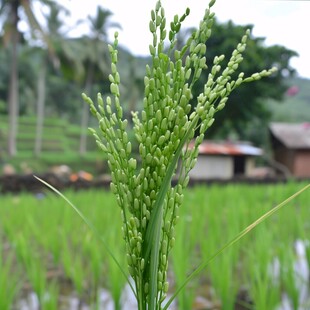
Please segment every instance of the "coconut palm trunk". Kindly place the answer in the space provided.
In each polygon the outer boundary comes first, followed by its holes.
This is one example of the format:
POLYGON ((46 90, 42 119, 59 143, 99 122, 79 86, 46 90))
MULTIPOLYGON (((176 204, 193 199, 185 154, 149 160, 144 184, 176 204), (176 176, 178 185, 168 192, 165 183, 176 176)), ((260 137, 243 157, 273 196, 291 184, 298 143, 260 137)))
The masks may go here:
POLYGON ((15 156, 17 152, 16 141, 18 126, 19 103, 18 105, 19 98, 18 91, 19 86, 18 79, 18 48, 19 36, 17 28, 18 18, 18 5, 12 7, 11 14, 12 28, 10 49, 11 53, 11 66, 9 88, 8 104, 9 118, 8 145, 8 156, 15 156))
POLYGON ((42 148, 43 127, 44 119, 44 109, 45 105, 46 89, 46 69, 47 62, 46 64, 46 59, 44 58, 41 65, 39 70, 38 87, 37 109, 37 117, 36 130, 35 147, 35 151, 34 149, 35 156, 39 156, 41 154, 42 148))
MULTIPOLYGON (((50 43, 50 41, 41 27, 34 13, 31 0, 0 0, 0 16, 4 19, 3 28, 4 31, 3 38, 5 45, 9 47, 10 57, 11 61, 10 68, 10 79, 8 87, 9 88, 8 95, 8 109, 9 119, 8 142, 8 148, 7 152, 10 157, 14 157, 17 153, 17 141, 16 143, 18 128, 19 102, 19 97, 18 92, 19 92, 18 59, 18 48, 20 41, 18 29, 18 23, 21 18, 26 18, 25 20, 30 27, 30 29, 34 36, 40 38, 47 46, 49 51, 53 56, 53 49, 50 43), (19 15, 21 8, 25 15, 19 15)), ((46 6, 55 5, 50 1, 41 0, 42 4, 46 6)))

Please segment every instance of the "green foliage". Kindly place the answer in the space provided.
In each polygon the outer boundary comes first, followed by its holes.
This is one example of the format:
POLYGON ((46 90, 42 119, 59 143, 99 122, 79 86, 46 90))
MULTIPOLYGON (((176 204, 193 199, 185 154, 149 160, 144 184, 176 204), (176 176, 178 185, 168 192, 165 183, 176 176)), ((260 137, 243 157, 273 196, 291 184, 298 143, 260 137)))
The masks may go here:
POLYGON ((183 189, 187 186, 189 179, 189 172, 196 163, 199 146, 203 140, 206 130, 213 124, 215 113, 223 109, 231 92, 243 83, 259 80, 263 77, 271 75, 275 70, 263 70, 258 73, 252 73, 246 78, 244 73, 236 73, 243 58, 249 31, 246 31, 237 47, 232 50, 227 64, 223 66, 224 55, 214 56, 212 67, 206 67, 206 41, 210 38, 215 15, 209 10, 215 1, 211 1, 198 30, 194 31, 183 47, 176 47, 177 37, 182 23, 190 13, 189 9, 180 17, 176 14, 170 25, 170 30, 166 30, 166 19, 164 10, 159 0, 152 11, 149 26, 153 41, 149 48, 152 59, 152 65, 146 67, 145 85, 143 107, 140 118, 138 113, 133 113, 133 118, 135 137, 139 145, 139 158, 134 158, 132 152, 132 143, 128 138, 128 120, 123 118, 123 109, 121 105, 119 88, 121 81, 117 66, 118 60, 118 36, 116 32, 113 46, 109 45, 111 60, 110 89, 112 96, 104 100, 99 92, 97 99, 98 107, 83 93, 83 98, 90 106, 91 112, 98 118, 100 132, 92 131, 98 145, 107 156, 112 178, 111 188, 116 197, 122 213, 124 238, 126 245, 129 271, 135 283, 136 295, 139 309, 160 309, 168 291, 169 286, 167 277, 169 253, 175 242, 174 232, 180 206, 183 200, 183 189), (194 86, 201 76, 204 70, 209 78, 203 84, 198 95, 192 92, 194 86), (172 186, 171 181, 180 160, 178 184, 172 186), (192 111, 190 101, 193 97, 197 102, 196 108, 192 111), (166 36, 169 38, 169 46, 166 52, 165 45, 166 36), (195 131, 199 132, 191 148, 190 144, 194 137, 195 131))
MULTIPOLYGON (((278 69, 276 73, 251 85, 250 87, 243 85, 230 95, 226 108, 217 115, 216 121, 212 127, 208 132, 208 136, 227 139, 227 137, 254 140, 259 144, 263 142, 248 132, 261 132, 260 128, 266 128, 271 116, 265 104, 266 99, 271 98, 278 101, 283 100, 287 86, 285 77, 294 73, 294 69, 290 66, 289 62, 291 58, 297 55, 294 51, 288 49, 282 46, 274 45, 269 47, 264 45, 264 38, 256 38, 250 35, 250 39, 244 52, 244 60, 240 65, 240 70, 247 75, 275 66, 278 69)), ((253 25, 241 26, 235 25, 230 21, 222 24, 215 22, 212 29, 212 35, 208 41, 208 51, 206 55, 206 61, 207 65, 212 66, 212 61, 219 51, 226 56, 221 65, 226 66, 229 60, 229 56, 235 48, 235 42, 242 36, 246 29, 253 30, 253 25)), ((193 90, 194 98, 198 95, 202 86, 208 81, 208 71, 205 71, 195 85, 193 90)), ((192 105, 197 105, 193 98, 192 105)))

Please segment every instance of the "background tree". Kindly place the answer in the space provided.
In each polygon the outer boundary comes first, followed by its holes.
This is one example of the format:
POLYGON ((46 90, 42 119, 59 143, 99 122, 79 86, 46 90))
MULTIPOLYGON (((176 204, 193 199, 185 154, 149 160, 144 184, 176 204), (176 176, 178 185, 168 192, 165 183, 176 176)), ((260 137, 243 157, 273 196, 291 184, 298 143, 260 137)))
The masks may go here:
MULTIPOLYGON (((110 17, 114 14, 110 11, 102 8, 98 5, 96 14, 94 17, 88 16, 87 20, 90 30, 90 35, 86 38, 85 36, 82 43, 84 47, 84 68, 86 68, 85 72, 84 83, 85 93, 92 93, 92 89, 96 76, 100 79, 103 77, 107 78, 110 71, 110 56, 107 48, 108 40, 108 28, 121 28, 119 24, 110 22, 110 17), (97 75, 101 75, 101 77, 97 75)), ((81 129, 80 146, 79 150, 80 154, 85 154, 87 150, 87 131, 89 120, 89 106, 83 105, 81 121, 81 129)))
MULTIPOLYGON (((33 112, 33 99, 36 95, 35 89, 36 81, 36 68, 34 64, 33 59, 34 49, 25 44, 21 44, 19 48, 19 79, 18 83, 19 105, 19 115, 25 115, 33 112)), ((11 57, 9 48, 0 47, 0 114, 8 115, 9 111, 8 99, 9 95, 9 80, 11 72, 9 64, 11 57)))
POLYGON ((54 70, 59 70, 60 65, 58 57, 56 55, 55 46, 61 45, 65 43, 65 39, 61 29, 63 25, 61 18, 62 13, 69 15, 69 12, 63 7, 58 4, 54 3, 50 5, 50 9, 49 13, 44 16, 47 22, 46 32, 48 36, 50 44, 53 48, 53 53, 51 54, 47 48, 38 48, 37 51, 39 57, 37 70, 38 74, 37 93, 37 123, 36 130, 35 147, 34 152, 36 156, 40 155, 42 148, 42 143, 43 127, 45 110, 46 94, 46 83, 47 77, 48 65, 51 64, 54 70))
MULTIPOLYGON (((264 45, 264 38, 255 38, 252 34, 244 55, 244 59, 239 69, 247 75, 275 66, 278 68, 278 72, 268 78, 258 81, 250 86, 244 85, 237 89, 230 97, 224 110, 219 112, 215 123, 207 132, 207 137, 220 138, 225 139, 230 138, 251 140, 258 144, 263 143, 260 129, 265 128, 270 116, 269 112, 264 103, 266 99, 271 98, 280 101, 283 97, 287 88, 285 81, 286 77, 295 73, 294 69, 290 66, 289 62, 292 57, 297 55, 297 53, 282 46, 277 45, 269 46, 264 45)), ((239 26, 230 21, 222 24, 215 22, 212 29, 213 34, 207 42, 207 63, 211 68, 214 57, 223 54, 226 55, 221 67, 225 67, 235 46, 235 42, 239 41, 247 29, 253 29, 253 25, 239 26)), ((194 90, 194 98, 201 92, 201 88, 208 78, 208 69, 202 75, 194 90)), ((186 31, 181 39, 186 38, 186 31)))
MULTIPOLYGON (((20 41, 20 34, 18 28, 18 24, 22 16, 28 24, 33 33, 39 34, 44 41, 48 42, 46 36, 35 16, 31 0, 0 0, 0 17, 4 20, 3 25, 4 32, 3 37, 5 45, 9 48, 11 57, 10 60, 10 70, 9 93, 8 97, 9 115, 9 125, 8 148, 8 152, 9 156, 15 156, 17 151, 16 146, 16 139, 18 119, 19 110, 18 81, 18 45, 20 41), (21 14, 21 8, 24 14, 21 14)), ((45 5, 50 5, 52 1, 42 0, 40 2, 45 5)))
MULTIPOLYGON (((81 92, 85 91, 93 96, 99 91, 105 94, 110 92, 108 78, 110 71, 110 58, 107 47, 108 40, 107 35, 108 28, 120 26, 110 22, 111 12, 99 8, 95 15, 83 21, 89 25, 90 32, 88 36, 72 38, 61 12, 57 12, 56 1, 32 1, 32 3, 41 4, 49 3, 48 11, 44 7, 44 32, 36 31, 36 36, 30 37, 29 32, 19 33, 18 69, 19 75, 12 75, 12 71, 9 65, 13 55, 12 50, 0 48, 0 114, 7 114, 14 115, 9 110, 13 105, 8 103, 9 94, 14 87, 8 88, 9 75, 20 78, 15 81, 19 90, 18 111, 19 115, 36 115, 37 124, 36 153, 39 154, 41 149, 43 117, 55 117, 68 120, 72 123, 80 125, 81 130, 73 129, 75 136, 81 132, 78 149, 83 155, 87 150, 87 141, 88 113, 87 106, 81 101, 81 92), (59 60, 59 68, 55 67, 49 55, 54 53, 59 60)), ((283 96, 287 87, 285 82, 292 83, 291 79, 287 79, 288 75, 293 75, 294 71, 289 64, 290 59, 297 54, 281 46, 265 46, 263 38, 252 37, 248 42, 247 54, 241 69, 249 75, 266 67, 278 66, 279 72, 271 77, 255 83, 248 88, 242 86, 231 96, 226 109, 218 113, 216 122, 207 133, 207 137, 223 139, 231 138, 248 140, 260 145, 263 141, 263 129, 267 134, 267 124, 269 120, 269 99, 274 98, 279 101, 283 96)), ((119 47, 119 67, 122 78, 120 88, 125 116, 130 119, 131 111, 139 110, 142 106, 145 66, 150 61, 150 57, 136 57, 126 50, 119 47)), ((214 34, 207 43, 207 62, 211 67, 214 56, 224 53, 226 57, 223 64, 227 62, 236 41, 240 40, 246 29, 254 26, 237 26, 230 22, 223 24, 215 24, 213 28, 214 34)), ((12 42, 7 21, 9 9, 14 1, 1 1, 0 22, 5 26, 0 34, 3 39, 0 44, 7 43, 8 48, 12 42)), ((14 127, 11 120, 9 126, 2 126, 3 137, 7 140, 6 131, 13 137, 14 127)), ((179 43, 187 38, 187 29, 185 29, 179 43)), ((208 70, 202 77, 201 83, 206 82, 208 70)), ((26 14, 20 9, 21 18, 26 18, 26 14)), ((7 149, 2 140, 0 148, 7 149)), ((196 94, 201 90, 199 86, 194 90, 196 94)), ((5 124, 9 123, 8 118, 3 118, 5 124)), ((14 154, 12 146, 8 154, 14 154)), ((30 1, 20 1, 25 3, 30 1)))

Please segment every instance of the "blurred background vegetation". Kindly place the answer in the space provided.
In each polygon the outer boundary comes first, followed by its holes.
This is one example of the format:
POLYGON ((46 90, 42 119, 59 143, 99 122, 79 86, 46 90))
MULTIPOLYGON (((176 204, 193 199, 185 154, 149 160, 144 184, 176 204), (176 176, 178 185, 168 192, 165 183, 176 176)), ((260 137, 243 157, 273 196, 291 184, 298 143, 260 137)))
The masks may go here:
MULTIPOLYGON (((121 22, 117 24, 110 22, 113 12, 99 6, 93 15, 77 22, 89 24, 90 35, 72 38, 67 35, 69 30, 64 16, 71 14, 66 8, 55 2, 46 0, 21 1, 0 0, 0 7, 0 73, 0 161, 16 165, 24 160, 35 169, 42 169, 51 164, 96 163, 102 161, 102 155, 98 153, 95 143, 89 134, 87 128, 97 126, 95 119, 89 117, 88 106, 80 99, 83 91, 94 99, 99 91, 105 96, 109 94, 110 57, 108 51, 108 38, 107 33, 110 28, 121 28, 121 22), (39 2, 44 9, 44 20, 38 19, 33 6, 33 2, 39 2), (21 31, 18 26, 20 21, 27 23, 29 31, 21 31)), ((290 59, 298 54, 282 46, 265 46, 264 39, 251 36, 240 70, 247 75, 274 66, 278 67, 278 72, 269 78, 242 87, 232 94, 226 108, 219 113, 213 127, 207 133, 207 138, 251 141, 256 145, 268 149, 268 125, 270 121, 305 122, 310 114, 310 96, 309 92, 310 80, 299 78, 297 73, 290 65, 290 59)), ((145 65, 152 60, 147 57, 137 57, 120 46, 119 51, 119 69, 121 77, 121 98, 126 117, 131 118, 131 111, 141 110, 144 90, 143 83, 145 65)), ((253 29, 254 25, 240 26, 229 22, 222 24, 216 22, 213 28, 213 34, 207 43, 207 64, 211 65, 215 55, 225 54, 226 62, 247 28, 253 29)), ((182 46, 193 29, 183 29, 179 34, 178 47, 182 46)), ((199 94, 208 76, 208 69, 204 74, 194 90, 195 95, 199 94)))

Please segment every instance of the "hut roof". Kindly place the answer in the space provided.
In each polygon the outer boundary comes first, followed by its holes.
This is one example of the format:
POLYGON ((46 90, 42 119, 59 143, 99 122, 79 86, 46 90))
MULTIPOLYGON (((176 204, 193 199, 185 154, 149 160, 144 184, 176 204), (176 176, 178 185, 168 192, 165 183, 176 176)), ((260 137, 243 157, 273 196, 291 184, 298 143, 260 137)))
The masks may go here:
POLYGON ((293 149, 310 149, 310 123, 271 123, 269 127, 271 134, 279 141, 288 148, 293 149))
POLYGON ((263 154, 263 150, 259 148, 255 147, 250 144, 246 142, 218 142, 205 140, 199 147, 199 154, 210 155, 222 155, 235 156, 239 155, 258 156, 263 154))

